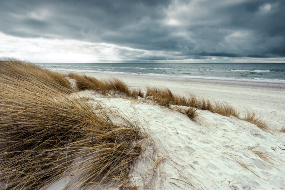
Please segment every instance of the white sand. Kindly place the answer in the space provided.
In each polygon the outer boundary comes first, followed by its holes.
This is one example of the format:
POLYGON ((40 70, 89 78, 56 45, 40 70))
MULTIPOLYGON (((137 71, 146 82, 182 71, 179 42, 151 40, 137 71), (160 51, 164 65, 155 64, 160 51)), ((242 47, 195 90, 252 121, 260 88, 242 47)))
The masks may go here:
POLYGON ((145 89, 146 86, 164 87, 169 88, 172 92, 184 95, 191 93, 195 94, 214 101, 225 102, 237 108, 244 113, 245 108, 256 113, 256 115, 269 124, 270 128, 280 130, 283 126, 285 129, 285 84, 259 83, 215 80, 197 79, 192 79, 173 77, 172 78, 166 77, 143 76, 137 75, 129 75, 93 73, 77 73, 80 74, 86 74, 86 75, 101 79, 108 79, 114 77, 123 81, 131 87, 145 89))
MULTIPOLYGON (((264 132, 255 125, 230 117, 226 117, 206 111, 198 111, 199 115, 197 123, 192 121, 184 115, 166 108, 137 101, 119 98, 109 98, 99 97, 92 91, 79 92, 78 95, 92 97, 107 109, 115 110, 131 120, 140 124, 150 136, 146 141, 153 142, 157 149, 157 155, 153 155, 147 143, 143 146, 147 149, 136 164, 133 174, 132 183, 145 190, 146 186, 141 177, 146 175, 145 182, 151 179, 147 175, 150 168, 154 166, 154 161, 161 161, 157 166, 154 180, 155 184, 150 189, 273 189, 283 189, 285 185, 285 134, 276 132, 264 132)), ((284 86, 261 84, 242 83, 234 84, 224 81, 201 81, 196 80, 157 78, 118 75, 114 77, 124 80, 129 86, 144 88, 145 85, 170 88, 173 92, 184 93, 192 92, 213 100, 224 101, 241 109, 248 107, 253 110, 273 127, 279 129, 284 125, 284 86)), ((48 189, 61 189, 57 183, 48 189)), ((93 74, 97 78, 110 77, 105 75, 93 74)), ((68 181, 60 181, 63 186, 68 181)))

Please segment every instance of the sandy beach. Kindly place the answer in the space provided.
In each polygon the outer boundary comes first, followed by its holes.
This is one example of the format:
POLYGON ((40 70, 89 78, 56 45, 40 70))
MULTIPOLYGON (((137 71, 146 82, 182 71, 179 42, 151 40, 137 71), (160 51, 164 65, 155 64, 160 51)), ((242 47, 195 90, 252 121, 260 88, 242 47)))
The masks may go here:
POLYGON ((109 79, 113 77, 122 80, 129 86, 135 88, 139 88, 143 90, 148 86, 150 87, 154 86, 156 87, 169 88, 172 92, 183 95, 191 93, 210 100, 212 101, 225 102, 233 106, 242 112, 246 109, 250 111, 255 112, 258 117, 267 122, 270 128, 279 130, 285 127, 285 117, 284 119, 285 111, 285 84, 271 83, 263 83, 243 81, 239 81, 204 79, 195 79, 172 77, 160 77, 137 75, 109 74, 95 73, 77 73, 82 74, 100 79, 109 79))
MULTIPOLYGON (((123 114, 126 118, 142 127, 149 136, 144 145, 144 151, 131 174, 131 183, 139 189, 265 189, 283 189, 285 185, 284 175, 285 171, 285 143, 284 134, 276 130, 284 127, 284 84, 274 84, 192 79, 153 77, 122 75, 113 75, 94 73, 83 73, 101 79, 108 79, 114 77, 123 81, 131 87, 143 89, 147 86, 166 87, 174 92, 186 95, 192 93, 214 101, 225 102, 241 110, 248 109, 255 112, 275 130, 265 131, 252 124, 233 117, 222 116, 208 111, 198 110, 198 117, 196 121, 192 121, 185 115, 167 108, 140 101, 117 97, 109 98, 89 90, 76 93, 75 96, 91 98, 90 104, 100 104, 108 112, 123 114), (155 174, 151 173, 155 167, 155 174)), ((63 188, 69 182, 68 177, 50 186, 48 190, 63 188)), ((98 189, 114 189, 107 185, 98 189)), ((114 122, 118 121, 114 118, 114 122)))
POLYGON ((194 79, 173 77, 153 77, 141 75, 122 75, 95 73, 81 73, 64 75, 48 70, 21 62, 7 61, 6 65, 2 64, 1 93, 1 141, 5 142, 1 148, 1 175, 0 187, 4 189, 11 187, 26 189, 62 190, 67 189, 106 189, 110 190, 125 189, 189 189, 193 190, 208 189, 254 189, 258 190, 285 189, 285 171, 284 94, 285 84, 269 83, 255 83, 244 81, 194 79), (232 106, 242 114, 255 113, 267 126, 254 117, 241 117, 232 106), (170 90, 161 90, 147 87, 166 88, 170 90), (91 77, 86 78, 83 74, 91 77), (197 96, 187 96, 192 94, 197 96))

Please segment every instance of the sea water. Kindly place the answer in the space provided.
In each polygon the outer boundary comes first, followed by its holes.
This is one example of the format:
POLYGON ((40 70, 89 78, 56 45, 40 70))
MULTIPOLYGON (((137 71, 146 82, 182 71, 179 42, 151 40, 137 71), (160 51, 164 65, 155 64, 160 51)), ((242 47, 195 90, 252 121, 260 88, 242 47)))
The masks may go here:
POLYGON ((201 63, 197 64, 191 63, 172 63, 174 64, 166 63, 42 63, 38 66, 53 70, 60 70, 72 72, 87 72, 117 74, 126 74, 133 75, 154 76, 175 77, 188 78, 195 78, 208 79, 227 80, 248 81, 257 82, 280 83, 285 83, 285 63, 237 63, 231 64, 227 63, 219 64, 215 63, 211 64, 205 64, 201 63))

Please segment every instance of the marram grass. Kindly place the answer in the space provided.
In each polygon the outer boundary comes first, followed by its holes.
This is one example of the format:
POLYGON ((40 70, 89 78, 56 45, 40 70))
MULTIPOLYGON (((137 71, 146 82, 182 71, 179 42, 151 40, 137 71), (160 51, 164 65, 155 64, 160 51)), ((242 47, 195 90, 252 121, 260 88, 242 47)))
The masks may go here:
POLYGON ((117 187, 129 187, 129 175, 135 162, 141 153, 141 147, 137 142, 144 137, 141 131, 129 121, 119 126, 115 125, 103 111, 90 106, 80 99, 69 98, 68 94, 74 92, 63 75, 46 70, 31 64, 25 63, 15 60, 6 59, 0 62, 0 155, 0 189, 43 189, 71 172, 75 175, 65 189, 83 189, 96 187, 106 183, 110 183, 117 187))
POLYGON ((105 94, 111 91, 115 91, 120 93, 128 97, 135 98, 139 97, 144 97, 153 101, 162 106, 168 107, 168 109, 171 105, 184 106, 188 107, 188 110, 182 112, 185 114, 193 121, 198 115, 196 111, 198 109, 203 110, 207 110, 213 113, 216 113, 225 116, 232 116, 245 121, 250 122, 256 125, 260 128, 264 130, 268 130, 269 129, 266 123, 259 118, 256 117, 255 113, 246 112, 245 117, 241 117, 242 114, 233 107, 225 103, 215 102, 198 97, 192 94, 188 96, 183 96, 172 93, 172 91, 166 88, 148 87, 147 86, 145 95, 140 89, 131 89, 123 82, 117 79, 105 80, 99 80, 93 77, 89 77, 84 75, 80 75, 71 73, 67 76, 76 80, 77 86, 77 90, 94 90, 101 93, 105 94))
POLYGON ((108 80, 99 80, 93 77, 89 77, 85 75, 79 75, 74 73, 70 73, 66 76, 75 80, 76 80, 76 86, 77 90, 81 91, 84 90, 92 90, 105 94, 109 93, 111 91, 115 91, 120 93, 128 97, 131 97, 136 99, 138 96, 143 97, 143 94, 140 89, 131 89, 122 81, 116 78, 108 80))

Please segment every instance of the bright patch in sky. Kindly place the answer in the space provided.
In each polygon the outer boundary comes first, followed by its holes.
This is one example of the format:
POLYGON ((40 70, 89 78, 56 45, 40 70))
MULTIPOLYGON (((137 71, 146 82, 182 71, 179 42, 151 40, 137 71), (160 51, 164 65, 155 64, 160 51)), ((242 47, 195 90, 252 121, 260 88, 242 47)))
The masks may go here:
POLYGON ((271 9, 271 4, 266 4, 260 7, 260 12, 263 13, 268 13, 271 9))
POLYGON ((73 62, 71 63, 81 62, 85 63, 90 62, 100 62, 105 60, 109 60, 111 62, 115 62, 120 61, 118 53, 116 50, 121 48, 111 44, 101 43, 93 43, 74 40, 45 39, 41 38, 33 39, 35 38, 22 38, 6 35, 0 32, 0 37, 1 41, 0 48, 1 56, 6 57, 10 57, 17 58, 25 60, 33 60, 33 62, 73 62))

